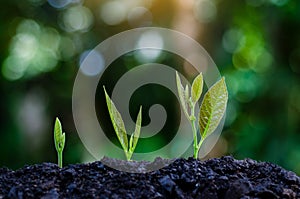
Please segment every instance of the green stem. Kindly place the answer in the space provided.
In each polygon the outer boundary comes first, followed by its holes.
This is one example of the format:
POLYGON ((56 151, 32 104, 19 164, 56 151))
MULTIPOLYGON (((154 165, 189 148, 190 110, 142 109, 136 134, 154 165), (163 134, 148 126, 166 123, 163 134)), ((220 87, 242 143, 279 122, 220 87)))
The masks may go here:
POLYGON ((197 152, 196 151, 197 155, 198 156, 199 151, 203 143, 204 139, 202 139, 202 136, 198 145, 197 146, 197 150, 196 148, 197 152))
POLYGON ((196 119, 194 115, 195 114, 194 111, 195 107, 192 103, 191 108, 191 115, 190 119, 193 133, 193 138, 194 142, 193 146, 194 150, 194 158, 197 159, 198 153, 197 146, 198 148, 197 144, 198 146, 197 141, 197 134, 196 123, 196 119))
POLYGON ((128 151, 126 151, 125 154, 127 161, 130 161, 132 156, 132 153, 128 151))
POLYGON ((193 146, 194 148, 194 157, 196 160, 198 155, 197 148, 197 133, 195 121, 194 119, 192 122, 192 127, 194 142, 193 146))
POLYGON ((62 151, 58 152, 58 165, 61 169, 62 167, 62 151))

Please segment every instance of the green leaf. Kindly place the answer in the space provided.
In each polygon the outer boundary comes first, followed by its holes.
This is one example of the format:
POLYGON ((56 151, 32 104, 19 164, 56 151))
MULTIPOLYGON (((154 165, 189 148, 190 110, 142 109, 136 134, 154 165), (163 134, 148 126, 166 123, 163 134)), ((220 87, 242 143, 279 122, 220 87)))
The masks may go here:
POLYGON ((60 121, 57 117, 56 119, 54 129, 54 141, 56 150, 59 152, 63 151, 65 143, 65 133, 62 133, 62 126, 60 121))
POLYGON ((185 96, 185 102, 188 103, 189 106, 189 88, 187 84, 184 91, 184 96, 185 94, 184 98, 185 96))
POLYGON ((125 126, 120 113, 119 113, 114 104, 108 95, 106 91, 104 86, 103 86, 105 94, 106 100, 107 105, 110 117, 115 131, 123 149, 126 153, 128 150, 128 140, 126 131, 125 126))
POLYGON ((228 96, 227 88, 226 87, 225 79, 223 76, 223 78, 213 85, 208 91, 205 95, 202 104, 200 108, 199 117, 199 125, 201 137, 201 139, 204 139, 212 133, 213 133, 219 124, 225 112, 227 104, 228 96))
POLYGON ((131 135, 130 140, 130 146, 129 151, 133 153, 136 147, 140 134, 141 129, 142 115, 141 117, 142 113, 142 106, 141 106, 137 117, 135 129, 134 133, 131 135))
POLYGON ((193 103, 195 103, 199 100, 202 93, 203 85, 203 77, 201 72, 194 80, 192 84, 192 86, 191 95, 193 103))
POLYGON ((177 70, 176 72, 176 80, 177 88, 179 96, 180 101, 184 112, 187 118, 189 118, 188 109, 188 101, 186 100, 186 96, 185 91, 183 87, 179 76, 177 70))
POLYGON ((57 151, 59 148, 59 143, 60 137, 62 133, 62 128, 60 120, 59 120, 57 117, 55 121, 54 132, 54 137, 55 147, 57 151))
POLYGON ((61 137, 60 144, 61 142, 61 149, 62 151, 65 145, 65 133, 63 133, 61 137))

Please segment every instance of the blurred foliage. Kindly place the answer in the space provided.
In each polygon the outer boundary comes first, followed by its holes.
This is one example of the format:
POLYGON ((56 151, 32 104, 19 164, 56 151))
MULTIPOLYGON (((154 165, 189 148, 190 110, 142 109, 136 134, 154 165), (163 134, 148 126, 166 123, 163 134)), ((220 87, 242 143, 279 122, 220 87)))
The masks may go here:
MULTIPOLYGON (((28 0, 20 1, 13 0, 2 2, 0 17, 1 44, 0 53, 1 72, 0 77, 1 86, 0 121, 0 165, 18 169, 24 165, 46 161, 56 162, 56 155, 52 135, 54 119, 57 115, 61 119, 66 132, 65 163, 84 162, 91 158, 82 145, 76 131, 72 116, 72 86, 80 63, 89 51, 106 38, 128 29, 145 26, 158 26, 178 30, 191 36, 204 46, 216 63, 221 73, 226 77, 229 93, 229 101, 225 126, 222 136, 209 157, 231 154, 238 158, 252 158, 264 161, 271 161, 300 174, 300 5, 300 1, 294 0, 169 0, 162 1, 156 0, 108 0, 104 1, 88 0, 28 0)), ((119 71, 107 71, 101 83, 107 83, 107 88, 110 93, 116 81, 125 71, 141 63, 131 54, 124 56, 115 63, 127 66, 119 71)), ((169 65, 193 77, 193 73, 184 70, 184 62, 173 55, 165 53, 157 62, 169 65)), ((165 93, 164 89, 156 90, 150 86, 147 93, 160 99, 160 93, 165 93)), ((178 108, 178 104, 167 93, 165 103, 178 108)), ((133 103, 141 103, 146 96, 137 93, 133 103)), ((104 114, 102 123, 108 123, 108 113, 99 113, 99 118, 104 114)), ((154 141, 159 145, 165 142, 163 137, 154 141)), ((97 99, 104 96, 100 93, 97 99)), ((132 110, 134 116, 137 110, 132 110)), ((133 109, 138 106, 130 105, 133 109)))

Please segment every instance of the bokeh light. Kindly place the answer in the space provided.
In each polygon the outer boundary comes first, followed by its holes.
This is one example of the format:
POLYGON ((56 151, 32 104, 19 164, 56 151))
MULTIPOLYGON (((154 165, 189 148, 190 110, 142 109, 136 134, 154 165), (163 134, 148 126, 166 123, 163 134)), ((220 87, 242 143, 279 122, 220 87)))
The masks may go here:
POLYGON ((6 59, 3 64, 2 70, 3 74, 6 78, 11 80, 15 80, 19 79, 23 77, 28 77, 52 70, 56 65, 59 58, 59 52, 60 36, 58 32, 53 28, 45 27, 40 25, 33 20, 25 19, 19 25, 17 29, 17 34, 13 38, 10 45, 10 54, 6 59))
POLYGON ((105 61, 102 55, 96 51, 93 51, 89 50, 84 52, 83 52, 80 57, 80 63, 81 67, 80 69, 85 75, 89 76, 93 76, 97 75, 104 69, 105 61), (89 56, 89 59, 86 59, 85 61, 86 56, 89 56))
POLYGON ((158 58, 161 53, 161 50, 159 49, 162 49, 164 45, 163 43, 163 39, 159 33, 150 31, 151 32, 145 32, 138 40, 137 44, 137 48, 141 48, 142 46, 148 48, 158 48, 156 49, 144 49, 137 51, 136 55, 135 53, 137 59, 142 63, 153 62, 158 58))
POLYGON ((242 31, 236 28, 234 28, 227 30, 224 34, 222 40, 223 47, 226 51, 230 53, 234 53, 240 49, 243 45, 245 39, 243 34, 242 31))
POLYGON ((55 8, 63 8, 70 4, 71 2, 72 4, 72 0, 48 0, 48 3, 55 8))
POLYGON ((110 0, 112 1, 108 1, 103 5, 101 6, 100 11, 100 15, 102 19, 106 24, 111 25, 116 25, 120 23, 125 20, 127 13, 127 6, 125 1, 117 0, 110 0))
POLYGON ((82 31, 86 31, 90 29, 93 23, 93 16, 90 10, 84 6, 78 5, 67 9, 67 10, 63 12, 62 16, 63 24, 63 28, 68 32, 82 31))
POLYGON ((197 19, 201 22, 206 23, 211 21, 215 18, 217 13, 217 9, 214 1, 206 0, 197 0, 195 4, 194 11, 194 13, 197 19))
POLYGON ((139 7, 135 7, 130 10, 127 17, 128 22, 131 27, 139 27, 150 26, 152 23, 152 15, 150 11, 146 8, 141 6, 137 6, 139 7))

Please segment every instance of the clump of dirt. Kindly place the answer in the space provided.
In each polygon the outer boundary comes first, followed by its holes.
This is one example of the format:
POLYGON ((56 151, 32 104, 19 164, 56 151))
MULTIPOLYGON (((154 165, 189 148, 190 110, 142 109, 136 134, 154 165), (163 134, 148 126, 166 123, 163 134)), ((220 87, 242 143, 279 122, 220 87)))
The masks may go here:
MULTIPOLYGON (((300 198, 300 178, 295 174, 271 163, 259 162, 250 159, 240 160, 235 160, 233 157, 228 156, 220 158, 216 158, 205 161, 202 161, 191 158, 187 159, 176 159, 169 165, 158 170, 146 173, 129 173, 113 169, 105 165, 110 164, 117 164, 127 166, 125 161, 106 158, 104 164, 99 161, 94 163, 69 165, 61 169, 56 164, 46 163, 24 167, 16 171, 13 171, 6 168, 0 168, 0 199, 5 198, 41 198, 45 199, 60 198, 153 198, 157 199, 162 198, 192 198, 215 199, 220 198, 231 199, 240 198, 244 199, 257 198, 265 198, 269 199, 276 198, 280 199, 285 198, 300 198)), ((150 163, 148 162, 130 162, 131 169, 135 169, 134 164, 137 164, 140 171, 146 170, 150 163)), ((164 160, 160 158, 154 161, 156 165, 166 164, 169 160, 164 160)))

